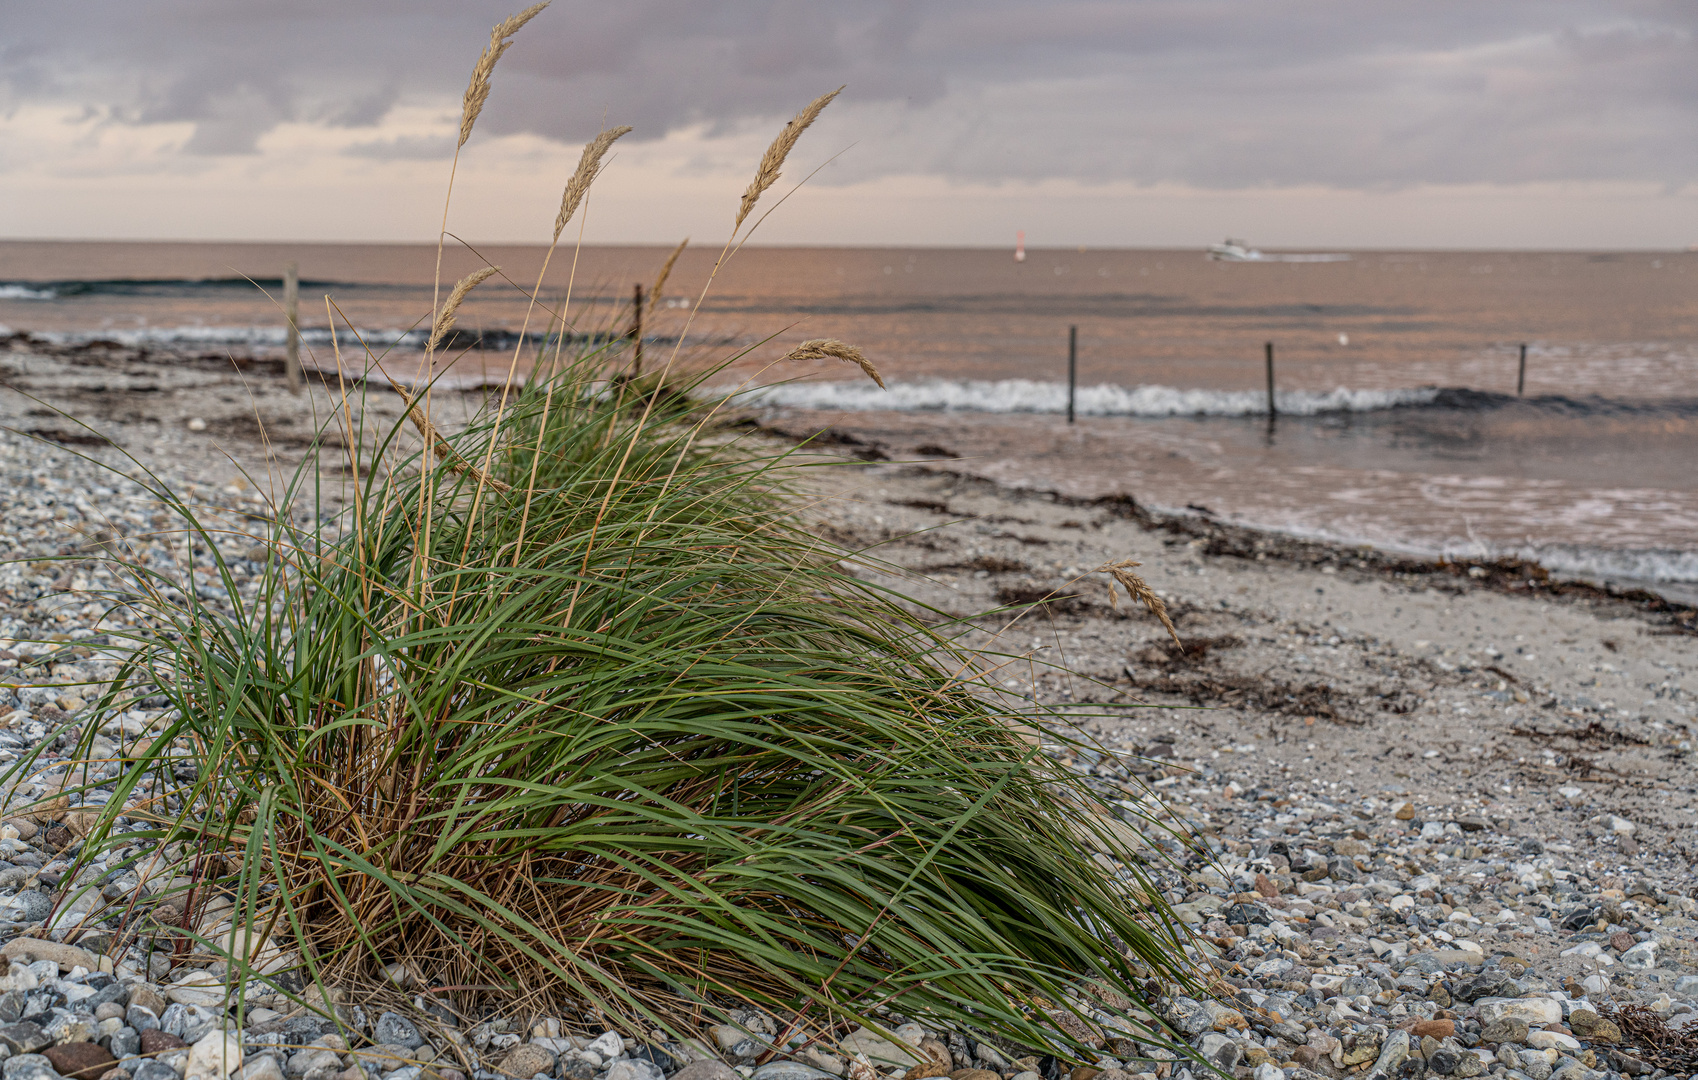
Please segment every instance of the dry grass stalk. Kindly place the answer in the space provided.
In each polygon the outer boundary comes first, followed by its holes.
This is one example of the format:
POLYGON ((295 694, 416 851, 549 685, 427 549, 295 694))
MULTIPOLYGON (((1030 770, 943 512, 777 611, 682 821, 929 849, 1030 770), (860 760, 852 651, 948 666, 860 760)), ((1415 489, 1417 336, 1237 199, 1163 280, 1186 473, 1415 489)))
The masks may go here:
POLYGON ((492 476, 483 469, 465 458, 435 427, 416 403, 415 398, 387 372, 383 372, 392 387, 401 397, 406 408, 408 417, 426 441, 441 457, 444 464, 455 471, 502 492, 511 491, 511 485, 492 476))
POLYGON ((779 179, 781 167, 802 133, 809 127, 823 110, 844 88, 840 87, 816 99, 786 125, 766 151, 758 167, 756 176, 743 195, 734 228, 740 228, 758 201, 759 197, 779 179))
POLYGON ((1164 602, 1133 569, 1142 564, 1134 560, 1126 559, 1106 564, 1101 569, 1113 578, 1109 586, 1111 605, 1117 608, 1117 599, 1112 582, 1118 582, 1128 593, 1132 599, 1141 602, 1158 618, 1180 648, 1184 647, 1168 614, 1164 602))
POLYGON ((829 359, 836 359, 855 364, 882 389, 887 388, 879 372, 858 348, 834 339, 813 339, 802 343, 783 357, 781 361, 807 361, 829 359))
POLYGON ((625 125, 602 131, 584 147, 576 170, 563 191, 562 201, 555 223, 553 237, 556 242, 601 169, 602 159, 615 140, 632 130, 631 126, 625 125))
POLYGON ((427 343, 427 352, 433 351, 454 324, 456 311, 467 294, 474 288, 490 277, 499 272, 500 267, 485 267, 468 275, 457 282, 443 306, 434 323, 432 331, 427 343))
POLYGON ((545 2, 536 4, 522 12, 498 23, 491 31, 490 42, 476 63, 463 100, 463 112, 457 149, 464 146, 469 138, 476 120, 489 96, 491 75, 497 62, 511 44, 510 38, 549 4, 545 2))
POLYGON ((676 262, 689 242, 689 238, 685 237, 672 252, 661 269, 650 291, 648 305, 648 313, 652 314, 662 294, 663 289, 676 262))

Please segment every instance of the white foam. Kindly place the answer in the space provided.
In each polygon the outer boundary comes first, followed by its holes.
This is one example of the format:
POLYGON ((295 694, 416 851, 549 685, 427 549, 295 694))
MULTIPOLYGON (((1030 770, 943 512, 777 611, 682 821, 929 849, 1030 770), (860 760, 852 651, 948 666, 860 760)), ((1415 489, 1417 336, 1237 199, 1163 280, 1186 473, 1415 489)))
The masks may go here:
POLYGON ((1515 554, 1537 562, 1554 573, 1594 580, 1681 583, 1698 582, 1698 551, 1667 549, 1614 549, 1567 545, 1539 545, 1518 550, 1515 554))
MULTIPOLYGON (((995 381, 932 380, 891 384, 887 391, 861 382, 800 381, 748 390, 742 400, 749 404, 852 411, 886 410, 1003 413, 1063 413, 1066 408, 1066 387, 1064 383, 1015 379, 995 381)), ((1259 391, 1184 389, 1159 385, 1124 387, 1109 383, 1079 388, 1076 395, 1076 413, 1087 416, 1252 416, 1266 413, 1266 393, 1259 391)), ((1289 390, 1276 393, 1276 405, 1281 414, 1294 415, 1367 411, 1432 403, 1439 393, 1436 387, 1397 389, 1349 389, 1341 387, 1330 391, 1289 390)))
POLYGON ((15 284, 0 284, 0 300, 52 300, 57 298, 57 293, 50 289, 32 289, 26 286, 15 284))
MULTIPOLYGON (((75 344, 91 340, 108 340, 134 347, 180 345, 211 346, 261 346, 282 347, 286 342, 287 334, 284 326, 198 325, 184 325, 172 327, 146 327, 104 330, 99 332, 43 332, 37 336, 59 344, 75 344)), ((426 335, 420 331, 360 329, 356 331, 338 330, 336 336, 343 346, 357 346, 361 339, 374 348, 389 348, 397 343, 422 345, 426 335)), ((327 329, 303 328, 301 338, 307 345, 330 344, 331 334, 327 329)))

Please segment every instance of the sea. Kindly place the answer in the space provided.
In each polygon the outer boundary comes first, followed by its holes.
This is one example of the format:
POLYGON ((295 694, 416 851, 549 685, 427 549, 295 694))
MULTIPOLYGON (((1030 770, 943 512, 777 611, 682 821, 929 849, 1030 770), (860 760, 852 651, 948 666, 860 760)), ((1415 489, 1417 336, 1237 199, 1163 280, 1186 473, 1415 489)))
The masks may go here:
POLYGON ((1087 497, 1126 493, 1145 505, 1318 539, 1449 558, 1532 558, 1558 574, 1698 599, 1698 252, 1353 251, 1339 261, 1215 262, 1203 250, 1027 249, 870 248, 687 248, 656 300, 648 294, 669 249, 654 247, 539 248, 396 245, 0 242, 0 325, 59 342, 103 340, 175 350, 275 355, 284 343, 280 285, 286 264, 299 267, 303 337, 309 364, 422 372, 418 367, 434 296, 483 264, 502 267, 462 305, 445 380, 464 387, 524 373, 539 342, 563 326, 582 340, 605 341, 630 332, 635 287, 644 289, 641 335, 646 366, 711 372, 706 383, 791 430, 826 425, 875 445, 891 459, 921 461, 1005 483, 1087 497), (848 363, 782 361, 798 342, 834 338, 861 348, 887 384, 882 390, 848 363))

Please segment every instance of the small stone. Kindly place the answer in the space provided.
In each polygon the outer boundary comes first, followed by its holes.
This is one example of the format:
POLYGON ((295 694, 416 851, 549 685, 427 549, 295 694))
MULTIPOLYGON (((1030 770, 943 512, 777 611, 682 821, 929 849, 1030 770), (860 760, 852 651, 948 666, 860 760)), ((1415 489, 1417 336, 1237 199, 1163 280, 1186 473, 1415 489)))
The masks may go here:
POLYGON ((687 1064, 671 1077, 670 1080, 742 1080, 737 1073, 721 1061, 710 1059, 695 1061, 687 1064))
POLYGON ((584 1049, 597 1054, 605 1060, 611 1060, 619 1057, 624 1054, 623 1040, 617 1031, 608 1030, 585 1045, 584 1049))
MULTIPOLYGON (((795 1061, 773 1061, 754 1069, 751 1080, 834 1080, 835 1074, 795 1061)), ((947 1076, 947 1072, 935 1075, 947 1076)))
POLYGON ((1410 1056, 1411 1044, 1410 1033, 1405 1031, 1393 1031, 1387 1038, 1377 1059, 1369 1075, 1375 1077, 1389 1077, 1395 1075, 1399 1068, 1410 1056))
POLYGON ((984 1069, 970 1068, 955 1071, 949 1074, 950 1080, 1002 1080, 1000 1074, 984 1069))
POLYGON ((1529 1026, 1525 1019, 1514 1017, 1499 1017, 1486 1025, 1481 1034, 1481 1041, 1491 1043, 1524 1043, 1529 1033, 1529 1026))
POLYGON ((187 429, 194 432, 204 432, 208 426, 206 421, 200 417, 191 417, 186 422, 187 429))
POLYGON ((1625 931, 1617 931, 1610 936, 1609 941, 1610 946, 1619 953, 1624 952, 1631 948, 1637 943, 1635 937, 1625 931))
POLYGON ((157 1060, 144 1059, 135 1069, 132 1075, 132 1080, 179 1080, 177 1072, 169 1065, 157 1060))
POLYGON ((1278 886, 1264 874, 1257 873, 1254 883, 1254 888, 1261 896, 1272 899, 1280 895, 1278 886))
POLYGON ((168 1003, 160 992, 153 986, 143 983, 130 988, 129 1004, 133 1006, 140 1006, 152 1011, 156 1018, 167 1007, 168 1003))
POLYGON ((605 1075, 605 1080, 664 1080, 664 1074, 658 1066, 646 1059, 632 1058, 625 1058, 614 1061, 608 1068, 605 1075))
POLYGON ((153 1009, 132 1003, 124 1012, 124 1018, 127 1025, 139 1032, 152 1030, 160 1026, 159 1018, 153 1009))
POLYGON ((1451 1047, 1441 1045, 1437 1050, 1427 1056, 1428 1070, 1441 1075, 1450 1075, 1455 1072, 1463 1053, 1462 1051, 1451 1047))
MULTIPOLYGON (((16 956, 27 953, 37 960, 53 960, 65 973, 78 965, 91 972, 103 970, 99 958, 87 950, 72 945, 26 937, 13 939, 0 948, 0 956, 9 961, 16 956)), ((14 901, 27 895, 39 899, 47 908, 34 918, 45 918, 51 909, 52 901, 43 893, 33 890, 18 894, 14 901)), ((104 970, 110 971, 111 966, 109 961, 104 970)))
POLYGON ((106 1041, 109 1050, 117 1057, 122 1058, 138 1054, 140 1050, 140 1034, 132 1027, 124 1026, 111 1034, 106 1041))
POLYGON ((94 1015, 97 1021, 103 1021, 109 1019, 122 1019, 125 1014, 125 1008, 113 1002, 104 1002, 95 1008, 94 1015))
MULTIPOLYGON (((381 1014, 373 1030, 373 1036, 376 1042, 404 1047, 410 1050, 423 1046, 424 1039, 414 1024, 397 1013, 386 1011, 381 1014)), ((536 1071, 547 1071, 553 1067, 553 1055, 550 1055, 550 1061, 547 1069, 536 1071)), ((534 1073, 524 1073, 527 1078, 534 1073)))
POLYGON ((1242 1044, 1219 1033, 1210 1031, 1203 1034, 1195 1041, 1194 1046, 1200 1055, 1224 1072, 1229 1073, 1239 1065, 1243 1058, 1244 1049, 1242 1044))
POLYGON ((308 1047, 295 1052, 289 1057, 286 1070, 290 1076, 308 1076, 316 1072, 327 1077, 341 1069, 340 1057, 335 1051, 320 1047, 308 1047))
MULTIPOLYGON (((502 1060, 498 1068, 505 1075, 525 1080, 539 1073, 551 1073, 555 1066, 557 1055, 542 1047, 528 1042, 514 1047, 502 1060)), ((395 1045, 408 1046, 404 1042, 395 1045)), ((395 1014, 384 1014, 391 1017, 395 1014)))
POLYGON ((852 1058, 857 1053, 864 1053, 875 1068, 880 1069, 899 1068, 905 1070, 921 1063, 921 1056, 916 1048, 892 1043, 863 1026, 840 1040, 839 1046, 845 1056, 852 1058))
POLYGON ((58 1075, 48 1058, 39 1054, 27 1053, 11 1057, 4 1062, 3 1073, 5 1080, 57 1080, 58 1075))
POLYGON ((1405 802, 1394 814, 1394 818, 1401 821, 1407 821, 1412 820, 1415 816, 1415 809, 1412 803, 1405 802))
POLYGON ((1654 940, 1647 940, 1639 943, 1621 954, 1619 960, 1622 965, 1630 970, 1646 970, 1656 966, 1656 945, 1654 940))
POLYGON ((43 1053, 60 1075, 71 1080, 97 1080, 118 1063, 116 1059, 109 1051, 94 1043, 85 1041, 68 1043, 47 1048, 43 1053))
POLYGON ((244 1064, 239 1075, 240 1080, 285 1080, 282 1068, 271 1054, 261 1054, 244 1064))
POLYGON ((1578 1051, 1581 1047, 1580 1042, 1572 1036, 1550 1030, 1530 1031, 1525 1041, 1527 1045, 1538 1050, 1556 1049, 1560 1051, 1578 1051))
POLYGON ((39 1025, 29 1020, 0 1027, 0 1043, 13 1055, 33 1055, 51 1045, 53 1040, 45 1034, 39 1025))
POLYGON ((177 982, 165 988, 165 996, 172 1002, 209 1008, 221 1007, 225 1001, 226 991, 221 979, 207 971, 190 971, 177 982))
POLYGON ((95 1032, 90 1025, 77 1018, 76 1014, 59 1012, 43 1026, 43 1034, 55 1044, 93 1041, 95 1032))
POLYGON ((1562 1023, 1562 1007, 1554 1000, 1542 998, 1485 998, 1475 1002, 1482 1025, 1488 1026, 1499 1017, 1509 1017, 1522 1020, 1529 1025, 1542 1025, 1562 1023))
POLYGON ((1447 1019, 1442 1020, 1422 1020, 1415 1023, 1411 1028, 1411 1034, 1417 1038, 1428 1038, 1443 1039, 1453 1037, 1455 1033, 1455 1026, 1454 1021, 1447 1019))
POLYGON ((141 1032, 140 1041, 141 1053, 145 1056, 156 1056, 161 1053, 174 1049, 184 1048, 188 1045, 183 1039, 160 1028, 154 1028, 141 1032))
POLYGON ((241 1040, 225 1031, 215 1031, 200 1038, 188 1051, 188 1072, 183 1074, 183 1080, 222 1080, 237 1068, 241 1068, 241 1040))
POLYGON ((1623 1036, 1619 1027, 1614 1021, 1600 1018, 1595 1022, 1584 1036, 1587 1040, 1593 1043, 1608 1045, 1615 1045, 1622 1042, 1623 1036))

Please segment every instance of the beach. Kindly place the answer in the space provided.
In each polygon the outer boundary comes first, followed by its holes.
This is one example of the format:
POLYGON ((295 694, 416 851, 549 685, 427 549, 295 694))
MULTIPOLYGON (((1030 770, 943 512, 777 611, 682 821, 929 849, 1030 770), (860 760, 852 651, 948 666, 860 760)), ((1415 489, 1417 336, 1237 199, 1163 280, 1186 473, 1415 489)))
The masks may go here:
MULTIPOLYGON (((1192 956, 1216 981, 1210 994, 1162 998, 1161 1018, 1215 1066, 1253 1079, 1404 1075, 1411 1060, 1435 1075, 1577 1080, 1672 1071, 1614 1010, 1635 1003, 1674 1023, 1691 1016, 1698 983, 1694 887, 1694 610, 1654 594, 1561 582, 1531 563, 1445 562, 1305 539, 1143 506, 1136 491, 1084 495, 997 483, 954 458, 891 455, 854 434, 732 409, 723 432, 831 468, 807 470, 797 511, 830 541, 865 554, 869 580, 900 589, 989 664, 1013 708, 1060 707, 1085 745, 1030 735, 1112 800, 1135 800, 1202 844, 1197 856, 1156 835, 1136 841, 1178 855, 1174 870, 1151 870, 1196 936, 1192 956), (1101 566, 1132 558, 1171 616, 1179 641, 1123 593, 1112 602, 1101 566)), ((0 586, 0 677, 11 695, 4 752, 12 757, 88 708, 79 685, 110 678, 119 655, 86 591, 102 586, 93 564, 29 561, 126 549, 163 567, 182 554, 159 505, 127 479, 143 467, 215 514, 239 582, 263 565, 266 505, 332 415, 399 417, 400 397, 380 384, 357 386, 348 402, 328 379, 291 394, 274 363, 13 342, 5 364, 2 549, 11 563, 0 586)), ((896 1042, 863 1030, 789 1060, 756 1064, 778 1021, 758 1013, 682 1041, 637 1030, 589 1031, 557 1017, 530 1017, 515 1031, 483 1026, 422 1031, 375 999, 345 998, 341 1010, 366 1042, 351 1046, 328 1022, 264 994, 249 1001, 240 1027, 247 1079, 384 1075, 397 1080, 546 1075, 583 1080, 795 1080, 852 1075, 860 1053, 878 1077, 1052 1080, 1071 1071, 1054 1059, 889 1017, 896 1042)), ((211 958, 174 968, 119 954, 103 1050, 150 1080, 237 1029, 211 958)), ((7 955, 30 961, 37 990, 91 998, 105 960, 40 922, 63 891, 81 805, 55 816, 11 819, 5 871, 7 955)), ((1198 1076, 1191 1066, 1111 1025, 1095 1064, 1071 1070, 1072 1080, 1198 1076)), ((94 745, 114 750, 159 728, 163 715, 145 705, 102 730, 94 745)), ((484 392, 435 394, 432 413, 448 431, 485 404, 484 392)), ((333 436, 321 470, 332 497, 351 469, 333 436)), ((238 592, 201 594, 226 608, 244 602, 238 592)), ((19 1036, 15 1056, 42 1048, 19 1036)), ((1130 872, 1102 854, 1104 873, 1130 872)))

